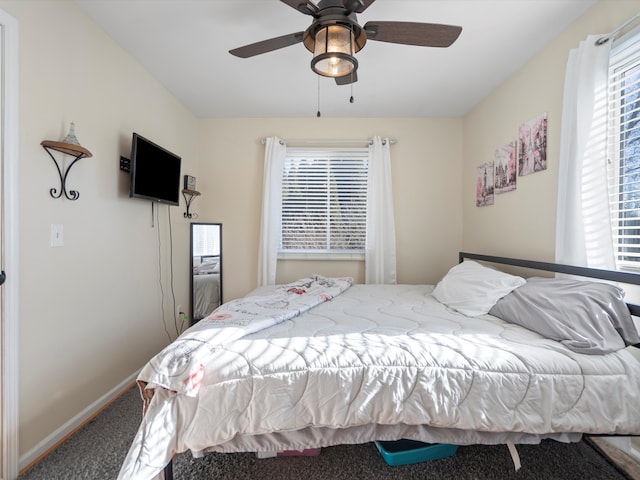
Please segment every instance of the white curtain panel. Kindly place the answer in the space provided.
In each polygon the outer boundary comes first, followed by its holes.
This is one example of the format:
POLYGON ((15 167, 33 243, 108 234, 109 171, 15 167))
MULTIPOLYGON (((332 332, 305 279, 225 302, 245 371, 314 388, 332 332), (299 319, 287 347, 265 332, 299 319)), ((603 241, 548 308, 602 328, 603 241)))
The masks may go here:
POLYGON ((275 284, 278 250, 282 220, 281 216, 282 204, 282 180, 286 150, 286 143, 277 137, 270 137, 266 139, 264 167, 262 212, 258 261, 258 276, 257 283, 258 287, 275 284))
POLYGON ((396 249, 395 226, 392 189, 390 149, 390 142, 388 138, 384 140, 377 136, 372 139, 369 149, 367 217, 365 257, 365 284, 396 284, 396 249))
POLYGON ((611 269, 615 268, 607 189, 606 122, 607 89, 609 57, 611 42, 596 46, 596 40, 603 35, 591 35, 570 53, 566 69, 561 130, 556 229, 556 262, 561 263, 611 269))

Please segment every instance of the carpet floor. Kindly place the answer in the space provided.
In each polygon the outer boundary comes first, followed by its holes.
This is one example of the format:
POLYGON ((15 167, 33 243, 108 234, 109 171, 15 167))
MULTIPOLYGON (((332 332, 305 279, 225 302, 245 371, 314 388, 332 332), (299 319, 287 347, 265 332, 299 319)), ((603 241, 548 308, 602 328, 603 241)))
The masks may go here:
MULTIPOLYGON (((573 444, 545 441, 538 445, 517 445, 523 467, 516 473, 507 446, 461 446, 453 457, 413 465, 391 466, 386 464, 373 443, 358 445, 346 445, 324 448, 317 457, 282 457, 259 459, 252 453, 224 454, 212 453, 195 460, 190 453, 181 454, 174 459, 174 480, 252 480, 264 478, 288 480, 392 480, 496 480, 500 479, 531 480, 630 480, 629 476, 593 447, 589 440, 573 444)), ((21 480, 115 480, 141 419, 141 401, 136 387, 128 391, 41 461, 18 478, 21 480)))

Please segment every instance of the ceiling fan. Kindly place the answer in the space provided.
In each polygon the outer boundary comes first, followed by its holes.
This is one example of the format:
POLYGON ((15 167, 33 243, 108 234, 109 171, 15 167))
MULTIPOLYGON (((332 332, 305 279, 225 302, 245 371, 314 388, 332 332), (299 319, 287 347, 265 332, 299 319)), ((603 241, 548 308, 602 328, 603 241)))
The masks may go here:
POLYGON ((284 3, 304 14, 311 16, 314 20, 306 30, 262 41, 237 48, 228 52, 240 58, 247 58, 290 46, 302 42, 313 55, 311 66, 312 70, 321 76, 334 77, 338 85, 344 85, 356 82, 358 63, 354 55, 363 48, 367 40, 371 40, 409 45, 433 47, 449 47, 460 35, 462 28, 457 26, 427 23, 387 21, 369 21, 363 27, 358 24, 356 15, 365 11, 375 0, 320 0, 317 4, 309 0, 280 0, 284 3))

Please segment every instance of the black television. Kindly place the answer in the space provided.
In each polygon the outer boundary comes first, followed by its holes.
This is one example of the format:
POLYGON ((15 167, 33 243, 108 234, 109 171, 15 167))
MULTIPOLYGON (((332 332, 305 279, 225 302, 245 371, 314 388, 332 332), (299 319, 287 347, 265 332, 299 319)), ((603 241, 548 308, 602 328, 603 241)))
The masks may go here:
POLYGON ((130 190, 130 197, 145 199, 164 203, 179 206, 181 158, 162 147, 136 133, 133 133, 130 166, 131 185, 130 190))

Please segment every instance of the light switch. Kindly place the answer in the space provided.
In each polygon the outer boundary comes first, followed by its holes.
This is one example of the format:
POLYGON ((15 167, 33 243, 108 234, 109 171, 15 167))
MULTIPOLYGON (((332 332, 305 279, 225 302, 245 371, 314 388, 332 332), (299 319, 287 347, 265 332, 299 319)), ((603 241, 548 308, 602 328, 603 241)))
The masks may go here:
POLYGON ((63 224, 51 224, 51 247, 63 247, 63 224))

